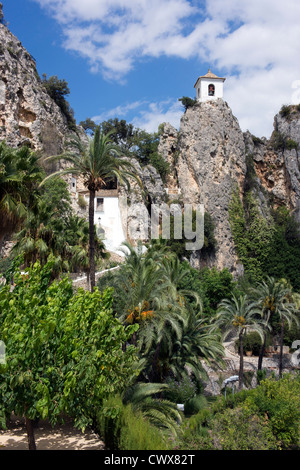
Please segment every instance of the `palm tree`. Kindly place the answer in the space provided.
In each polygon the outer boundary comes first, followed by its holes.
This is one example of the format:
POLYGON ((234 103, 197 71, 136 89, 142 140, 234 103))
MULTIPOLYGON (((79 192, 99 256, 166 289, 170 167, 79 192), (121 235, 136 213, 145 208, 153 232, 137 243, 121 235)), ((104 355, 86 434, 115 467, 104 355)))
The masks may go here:
MULTIPOLYGON (((81 218, 76 215, 68 217, 65 233, 67 242, 68 241, 70 257, 70 266, 73 272, 75 272, 79 269, 84 271, 87 276, 87 283, 89 287, 89 247, 88 249, 89 241, 89 224, 85 219, 81 218)), ((95 259, 97 263, 102 259, 107 259, 110 255, 105 251, 105 247, 102 241, 98 237, 95 228, 95 259)))
POLYGON ((262 370, 262 363, 265 350, 267 331, 267 327, 269 330, 273 318, 279 317, 281 323, 280 344, 279 371, 279 375, 282 376, 283 358, 283 341, 285 325, 287 322, 289 326, 294 321, 298 323, 297 315, 295 313, 297 309, 295 304, 291 286, 284 279, 278 280, 268 276, 267 279, 261 283, 255 288, 250 290, 250 295, 260 308, 262 317, 265 323, 264 337, 259 355, 258 364, 258 370, 262 370))
POLYGON ((230 299, 225 299, 221 301, 218 307, 214 324, 215 328, 219 328, 222 330, 224 339, 226 339, 230 333, 235 332, 237 333, 239 341, 240 364, 239 371, 239 389, 243 388, 243 353, 244 355, 243 346, 243 338, 249 329, 258 333, 263 341, 263 320, 259 316, 260 312, 255 303, 251 302, 246 294, 243 294, 239 296, 234 296, 230 299))
POLYGON ((126 406, 129 402, 135 412, 140 411, 154 426, 171 431, 174 437, 178 435, 178 422, 181 421, 181 415, 176 404, 166 399, 157 398, 157 396, 166 391, 170 387, 166 384, 146 383, 139 382, 127 388, 123 396, 123 402, 126 406))
POLYGON ((38 162, 39 158, 27 147, 23 147, 18 149, 14 149, 6 145, 5 142, 0 142, 0 216, 1 220, 0 233, 0 243, 5 235, 11 233, 17 228, 19 223, 26 217, 28 208, 35 206, 37 198, 37 185, 43 176, 43 171, 38 162))
POLYGON ((108 182, 116 179, 122 184, 126 184, 128 188, 130 187, 129 178, 133 178, 140 183, 139 179, 133 172, 133 166, 126 158, 119 158, 122 153, 120 147, 113 143, 111 139, 111 132, 105 135, 101 131, 100 126, 97 126, 93 137, 86 147, 79 138, 75 138, 70 141, 68 145, 70 151, 58 156, 49 157, 45 160, 62 160, 71 165, 66 168, 58 171, 50 175, 43 180, 42 184, 49 178, 59 175, 71 174, 76 175, 81 175, 84 180, 84 184, 89 191, 89 255, 90 277, 90 287, 92 292, 95 286, 95 243, 94 220, 94 205, 96 191, 105 188, 108 182))

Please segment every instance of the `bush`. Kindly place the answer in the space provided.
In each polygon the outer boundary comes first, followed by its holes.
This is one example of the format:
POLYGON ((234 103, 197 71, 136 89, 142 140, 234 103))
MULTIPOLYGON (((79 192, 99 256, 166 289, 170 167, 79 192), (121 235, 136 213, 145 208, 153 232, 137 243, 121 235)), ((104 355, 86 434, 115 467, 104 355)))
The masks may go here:
POLYGON ((103 407, 100 411, 97 418, 97 431, 104 440, 106 446, 111 450, 167 450, 168 446, 161 431, 150 424, 143 416, 141 412, 134 413, 130 404, 124 405, 120 396, 115 396, 104 401, 103 407))
MULTIPOLYGON (((262 343, 261 339, 258 333, 256 332, 252 332, 248 334, 246 334, 243 338, 243 345, 244 353, 245 355, 247 351, 251 351, 253 355, 258 356, 262 343)), ((271 343, 271 341, 269 337, 268 336, 266 346, 268 347, 271 343)), ((238 352, 239 350, 239 340, 237 340, 236 343, 236 348, 238 352)))
POLYGON ((198 413, 185 421, 182 430, 180 449, 196 449, 196 444, 198 449, 245 450, 265 450, 300 449, 300 375, 285 374, 279 381, 274 378, 261 381, 260 385, 254 389, 241 391, 232 396, 228 396, 226 400, 220 396, 210 407, 204 408, 198 413))
POLYGON ((272 450, 276 449, 276 442, 269 425, 262 417, 250 413, 244 409, 235 408, 234 410, 229 409, 215 417, 212 423, 212 431, 214 446, 214 448, 222 450, 272 450))
POLYGON ((169 377, 166 381, 169 387, 168 391, 164 394, 167 399, 175 403, 185 404, 189 400, 195 396, 197 392, 197 386, 190 377, 184 376, 182 380, 178 380, 170 378, 169 377))
POLYGON ((198 413, 199 411, 208 406, 208 403, 206 399, 203 395, 198 395, 186 401, 184 411, 186 416, 190 416, 198 413))

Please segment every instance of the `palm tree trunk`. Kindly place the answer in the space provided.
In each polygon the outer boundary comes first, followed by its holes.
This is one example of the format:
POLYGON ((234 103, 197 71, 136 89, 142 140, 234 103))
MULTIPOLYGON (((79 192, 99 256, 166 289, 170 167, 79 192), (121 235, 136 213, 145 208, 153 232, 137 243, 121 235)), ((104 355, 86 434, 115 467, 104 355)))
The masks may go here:
POLYGON ((263 343, 260 348, 258 360, 258 365, 257 370, 262 370, 262 366, 264 354, 265 353, 266 341, 266 334, 265 332, 263 343))
POLYGON ((280 340, 280 347, 279 364, 279 375, 280 379, 282 377, 283 361, 283 348, 284 330, 285 322, 283 318, 282 321, 281 331, 280 340))
POLYGON ((239 336, 240 350, 240 360, 239 377, 239 390, 241 390, 243 386, 243 369, 244 365, 243 350, 243 335, 241 332, 239 336))
POLYGON ((30 419, 26 417, 25 418, 25 423, 27 432, 28 442, 28 449, 31 450, 36 450, 36 447, 34 434, 33 421, 30 419))
POLYGON ((95 285, 95 247, 94 224, 94 206, 95 194, 95 190, 90 190, 89 199, 89 258, 90 270, 89 268, 90 274, 90 288, 91 292, 93 292, 95 285))

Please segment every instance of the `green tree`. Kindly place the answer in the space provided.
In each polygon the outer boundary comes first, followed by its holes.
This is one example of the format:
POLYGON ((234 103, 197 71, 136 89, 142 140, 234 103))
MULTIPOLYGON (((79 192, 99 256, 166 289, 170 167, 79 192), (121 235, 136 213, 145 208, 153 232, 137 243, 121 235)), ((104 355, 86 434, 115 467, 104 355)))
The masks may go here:
POLYGON ((76 130, 76 122, 74 118, 74 112, 70 105, 64 96, 70 95, 70 90, 67 81, 64 79, 60 79, 56 76, 52 76, 48 78, 46 74, 43 73, 42 84, 50 97, 51 97, 60 108, 62 112, 65 116, 67 120, 68 126, 71 130, 76 130))
POLYGON ((98 126, 92 139, 86 147, 80 139, 73 139, 69 144, 69 151, 61 155, 53 157, 49 157, 50 160, 63 160, 69 163, 69 167, 54 173, 45 178, 42 184, 47 180, 56 176, 70 173, 83 176, 85 185, 89 191, 89 257, 90 287, 92 291, 95 286, 95 242, 94 219, 94 208, 96 191, 105 187, 109 181, 116 179, 122 184, 125 183, 130 188, 129 178, 134 178, 139 181, 137 177, 132 171, 133 167, 129 161, 120 157, 121 153, 121 149, 111 141, 111 134, 104 135, 98 126))
POLYGON ((269 220, 262 215, 259 209, 258 204, 251 191, 247 192, 242 202, 237 187, 233 192, 232 198, 229 207, 229 218, 232 233, 238 256, 244 267, 246 273, 252 282, 260 282, 264 277, 264 265, 272 255, 271 250, 271 242, 274 231, 274 224, 272 218, 269 220))
POLYGON ((5 422, 12 412, 25 417, 30 449, 35 449, 34 431, 32 421, 38 418, 47 419, 54 425, 63 413, 75 419, 75 426, 84 430, 86 426, 92 424, 102 405, 104 399, 115 393, 122 393, 138 371, 134 365, 137 358, 133 347, 123 347, 136 328, 135 325, 125 328, 111 313, 111 291, 108 290, 101 295, 97 289, 92 293, 80 289, 74 294, 71 283, 67 278, 50 283, 53 264, 53 258, 43 267, 38 263, 29 268, 25 276, 18 270, 14 273, 15 287, 11 292, 9 285, 0 287, 0 338, 6 346, 6 364, 0 364, 0 416, 1 426, 5 428, 5 422))
POLYGON ((263 322, 259 317, 260 311, 253 302, 250 302, 246 294, 238 296, 233 295, 232 299, 225 299, 220 302, 214 322, 214 328, 220 328, 223 334, 225 340, 228 336, 228 335, 234 332, 237 334, 239 342, 240 348, 239 352, 240 354, 239 379, 239 389, 243 388, 243 366, 244 368, 243 358, 244 354, 243 349, 243 337, 248 331, 250 329, 257 332, 263 341, 263 322))
POLYGON ((26 216, 29 208, 34 209, 38 198, 38 184, 43 177, 43 171, 39 163, 38 157, 27 147, 23 147, 18 149, 14 149, 6 145, 4 141, 0 143, 0 215, 1 219, 0 234, 0 244, 5 234, 11 233, 18 228, 19 224, 26 216))
POLYGON ((189 108, 194 106, 197 102, 197 100, 195 99, 189 98, 191 97, 185 97, 185 96, 179 99, 179 102, 180 100, 182 104, 185 110, 185 111, 189 108))

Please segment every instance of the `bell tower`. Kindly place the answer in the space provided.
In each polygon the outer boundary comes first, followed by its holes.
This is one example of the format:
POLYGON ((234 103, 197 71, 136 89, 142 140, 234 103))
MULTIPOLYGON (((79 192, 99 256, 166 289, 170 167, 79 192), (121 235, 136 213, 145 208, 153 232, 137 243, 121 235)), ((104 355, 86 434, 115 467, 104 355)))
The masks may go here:
POLYGON ((196 97, 197 101, 204 102, 202 101, 212 100, 220 98, 223 99, 223 83, 227 79, 219 77, 212 73, 210 67, 206 75, 205 75, 198 78, 194 86, 196 90, 196 97))

